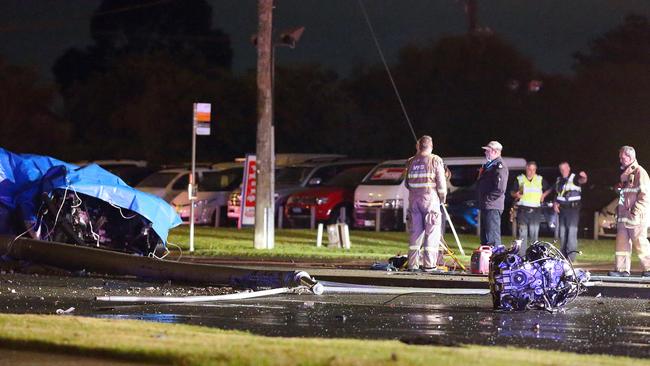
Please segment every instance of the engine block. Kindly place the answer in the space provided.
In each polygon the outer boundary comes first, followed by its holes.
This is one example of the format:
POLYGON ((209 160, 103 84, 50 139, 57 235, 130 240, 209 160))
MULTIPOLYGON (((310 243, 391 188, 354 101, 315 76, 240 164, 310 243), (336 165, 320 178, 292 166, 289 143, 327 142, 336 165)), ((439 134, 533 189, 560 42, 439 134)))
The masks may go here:
POLYGON ((561 252, 550 243, 538 241, 534 243, 528 248, 524 257, 517 254, 522 241, 516 240, 510 248, 501 245, 494 248, 490 263, 489 279, 494 308, 506 311, 516 311, 532 309, 542 309, 550 311, 557 311, 585 291, 584 283, 590 279, 589 272, 574 268, 561 252))

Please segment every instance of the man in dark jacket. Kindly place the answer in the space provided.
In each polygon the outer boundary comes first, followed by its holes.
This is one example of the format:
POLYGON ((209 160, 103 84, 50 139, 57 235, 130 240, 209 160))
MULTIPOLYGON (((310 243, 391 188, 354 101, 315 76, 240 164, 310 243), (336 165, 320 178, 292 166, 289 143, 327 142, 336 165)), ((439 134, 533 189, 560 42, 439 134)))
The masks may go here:
POLYGON ((486 244, 493 246, 501 244, 501 215, 504 209, 504 202, 506 189, 508 178, 508 169, 502 160, 501 155, 503 146, 496 141, 490 141, 487 145, 483 147, 487 161, 480 170, 477 184, 478 198, 480 213, 480 240, 482 245, 486 244))

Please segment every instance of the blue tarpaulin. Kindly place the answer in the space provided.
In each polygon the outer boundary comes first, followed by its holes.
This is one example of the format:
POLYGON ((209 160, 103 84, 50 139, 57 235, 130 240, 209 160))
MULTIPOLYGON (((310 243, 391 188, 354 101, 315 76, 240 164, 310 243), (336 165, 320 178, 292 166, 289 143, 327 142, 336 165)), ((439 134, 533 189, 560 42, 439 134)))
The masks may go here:
POLYGON ((56 166, 63 166, 70 171, 78 168, 76 165, 70 164, 57 159, 45 156, 26 154, 15 154, 0 147, 0 203, 12 209, 29 198, 26 197, 21 199, 17 196, 24 195, 26 191, 32 190, 40 181, 47 171, 56 166))
POLYGON ((129 186, 118 177, 95 164, 90 165, 80 168, 76 166, 50 157, 24 154, 15 154, 0 148, 0 203, 11 209, 20 209, 20 215, 26 220, 36 220, 36 210, 34 203, 43 192, 50 193, 57 189, 68 189, 97 198, 115 206, 133 211, 143 216, 152 223, 152 227, 165 244, 170 229, 181 224, 181 219, 170 205, 158 197, 137 190, 129 186))

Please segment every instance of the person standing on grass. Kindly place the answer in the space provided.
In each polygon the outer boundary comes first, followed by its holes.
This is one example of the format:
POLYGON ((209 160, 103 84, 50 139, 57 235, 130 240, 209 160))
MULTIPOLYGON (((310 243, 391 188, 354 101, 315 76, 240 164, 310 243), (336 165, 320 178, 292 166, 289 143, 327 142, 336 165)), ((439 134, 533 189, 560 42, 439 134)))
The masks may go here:
POLYGON ((487 145, 482 147, 487 161, 480 170, 477 183, 478 191, 478 198, 480 213, 480 244, 494 246, 501 244, 501 215, 504 209, 504 205, 505 195, 509 171, 501 157, 503 146, 497 141, 490 141, 487 145))
POLYGON ((528 245, 532 244, 538 240, 541 217, 541 205, 545 198, 552 190, 550 186, 543 177, 537 174, 537 164, 533 161, 529 161, 526 165, 525 173, 516 177, 514 189, 511 193, 516 202, 516 220, 518 232, 518 238, 522 240, 522 244, 519 251, 520 256, 525 256, 528 245))
POLYGON ((563 161, 558 166, 561 176, 557 178, 555 185, 556 198, 554 204, 554 209, 558 216, 558 220, 560 248, 563 255, 573 263, 578 253, 578 242, 577 237, 581 204, 581 186, 587 182, 587 174, 581 170, 577 176, 571 172, 571 168, 568 162, 563 161))
POLYGON ((432 153, 433 146, 432 137, 424 135, 418 140, 416 146, 417 153, 407 161, 405 185, 409 192, 409 207, 407 217, 407 224, 410 232, 408 258, 408 270, 413 271, 419 271, 432 272, 436 271, 436 265, 441 235, 442 214, 440 205, 445 203, 447 191, 446 180, 443 161, 440 157, 432 153), (420 245, 421 241, 424 248, 422 267, 420 265, 420 245))
POLYGON ((650 277, 650 243, 647 238, 650 203, 648 195, 650 191, 650 179, 646 170, 637 163, 635 149, 630 146, 623 146, 619 151, 619 160, 621 164, 622 173, 620 177, 620 184, 619 201, 617 210, 616 260, 616 270, 609 272, 609 276, 620 277, 626 277, 630 276, 632 247, 635 248, 643 268, 642 277, 650 277))

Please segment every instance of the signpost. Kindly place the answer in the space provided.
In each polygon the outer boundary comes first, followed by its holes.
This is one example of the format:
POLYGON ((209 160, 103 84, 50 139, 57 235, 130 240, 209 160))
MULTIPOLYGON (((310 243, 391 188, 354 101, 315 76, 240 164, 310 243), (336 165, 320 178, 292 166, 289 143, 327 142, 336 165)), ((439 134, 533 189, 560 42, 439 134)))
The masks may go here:
POLYGON ((188 187, 188 196, 190 203, 190 252, 194 252, 194 235, 195 213, 195 203, 197 196, 197 189, 195 167, 196 169, 196 135, 210 135, 211 105, 210 103, 194 103, 193 108, 192 146, 192 151, 191 172, 188 187))
POLYGON ((243 225, 255 225, 255 213, 257 186, 256 172, 257 166, 256 155, 250 153, 246 158, 244 166, 244 176, 243 183, 240 206, 239 228, 243 225))

